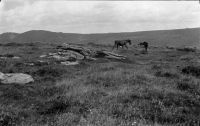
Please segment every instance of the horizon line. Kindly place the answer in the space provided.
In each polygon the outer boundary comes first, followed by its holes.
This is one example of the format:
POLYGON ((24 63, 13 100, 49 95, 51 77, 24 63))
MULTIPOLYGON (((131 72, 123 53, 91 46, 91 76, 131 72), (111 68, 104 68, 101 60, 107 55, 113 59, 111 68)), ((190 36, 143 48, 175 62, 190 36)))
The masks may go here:
POLYGON ((156 31, 162 31, 166 30, 164 31, 174 30, 189 29, 193 29, 200 28, 200 26, 196 27, 192 27, 182 28, 168 29, 159 29, 145 30, 132 31, 128 32, 124 31, 120 32, 106 32, 92 33, 80 33, 76 32, 78 33, 72 32, 74 33, 67 32, 63 32, 59 31, 61 32, 57 31, 59 32, 49 30, 39 29, 35 29, 22 32, 4 32, 0 33, 1 36, 1 34, 10 33, 14 33, 21 34, 32 31, 44 31, 57 33, 61 33, 74 34, 80 34, 84 35, 93 34, 113 34, 122 33, 126 33, 141 32, 156 31))

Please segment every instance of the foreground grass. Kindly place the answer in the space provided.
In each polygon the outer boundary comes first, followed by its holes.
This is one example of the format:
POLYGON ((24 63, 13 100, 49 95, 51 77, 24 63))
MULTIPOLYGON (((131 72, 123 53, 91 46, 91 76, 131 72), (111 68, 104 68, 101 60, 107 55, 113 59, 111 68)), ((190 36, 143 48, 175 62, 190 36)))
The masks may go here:
POLYGON ((178 61, 177 58, 184 54, 177 52, 166 52, 159 51, 159 55, 156 51, 149 52, 149 54, 141 54, 134 50, 122 51, 124 50, 118 52, 129 56, 131 62, 124 62, 105 60, 89 62, 85 62, 77 66, 65 66, 52 64, 41 66, 24 66, 14 65, 24 61, 1 61, 1 68, 3 72, 24 72, 32 75, 36 81, 33 83, 25 85, 19 85, 15 84, 11 85, 6 85, 0 84, 0 125, 40 126, 76 126, 123 126, 164 125, 195 125, 193 126, 199 125, 200 113, 200 79, 192 74, 187 75, 177 68, 176 65, 188 65, 188 62, 178 61))

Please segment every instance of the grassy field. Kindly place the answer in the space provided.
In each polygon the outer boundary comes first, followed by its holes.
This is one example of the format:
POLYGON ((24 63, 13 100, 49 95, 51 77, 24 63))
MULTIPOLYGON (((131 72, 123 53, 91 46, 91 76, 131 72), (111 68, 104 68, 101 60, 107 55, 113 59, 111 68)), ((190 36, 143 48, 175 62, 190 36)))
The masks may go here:
MULTIPOLYGON (((73 66, 67 66, 56 64, 53 60, 47 65, 28 66, 23 64, 25 62, 35 62, 40 55, 50 52, 56 52, 55 45, 36 43, 31 44, 9 45, 0 45, 0 54, 10 54, 22 57, 21 59, 0 59, 0 71, 6 73, 26 73, 32 75, 36 82, 24 85, 12 84, 0 84, 0 125, 5 126, 11 126, 15 125, 24 126, 147 126, 172 126, 176 125, 181 126, 200 126, 200 68, 198 64, 200 63, 199 51, 193 52, 179 51, 172 49, 150 47, 149 53, 144 53, 142 48, 133 46, 126 50, 124 49, 114 50, 114 52, 127 56, 129 60, 125 61, 121 61, 105 59, 99 59, 95 61, 82 61, 79 65, 73 66)), ((112 47, 108 46, 89 44, 90 48, 97 48, 111 50, 112 47)))

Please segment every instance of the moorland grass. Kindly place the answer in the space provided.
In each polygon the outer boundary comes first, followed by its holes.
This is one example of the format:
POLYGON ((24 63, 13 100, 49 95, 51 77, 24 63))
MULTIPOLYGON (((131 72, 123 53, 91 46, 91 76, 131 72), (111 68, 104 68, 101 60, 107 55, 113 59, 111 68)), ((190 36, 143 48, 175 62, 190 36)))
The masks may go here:
MULTIPOLYGON (((155 60, 157 62, 150 64, 137 64, 134 62, 126 62, 106 60, 104 62, 98 61, 85 61, 79 65, 75 66, 65 66, 52 63, 40 66, 27 66, 22 63, 26 61, 31 62, 35 60, 30 58, 26 55, 23 59, 18 61, 12 60, 1 60, 1 72, 18 72, 27 73, 33 76, 35 80, 35 82, 25 85, 19 85, 15 84, 9 85, 0 84, 0 125, 38 126, 77 126, 128 126, 133 125, 137 126, 152 125, 165 126, 169 125, 194 126, 199 125, 200 113, 200 85, 199 87, 200 80, 199 78, 190 74, 188 75, 179 70, 174 67, 174 62, 182 64, 182 61, 176 61, 177 56, 182 56, 173 52, 169 55, 175 55, 173 60, 168 61, 166 55, 167 55, 171 52, 163 53, 158 59, 158 55, 152 51, 145 55, 135 51, 138 55, 136 57, 131 50, 123 51, 124 56, 127 52, 130 61, 138 61, 145 62, 149 60, 155 60), (159 58, 162 58, 162 62, 167 61, 167 64, 159 63, 159 58)), ((34 54, 30 54, 39 57, 38 52, 34 54)))

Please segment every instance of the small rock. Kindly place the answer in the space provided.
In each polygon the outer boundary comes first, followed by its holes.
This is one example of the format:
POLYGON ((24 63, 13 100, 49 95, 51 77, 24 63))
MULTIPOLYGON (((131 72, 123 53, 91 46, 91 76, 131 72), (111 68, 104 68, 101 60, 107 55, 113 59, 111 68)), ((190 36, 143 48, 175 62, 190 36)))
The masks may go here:
POLYGON ((34 63, 35 66, 39 66, 48 65, 49 63, 49 62, 41 60, 38 60, 35 62, 34 63))
POLYGON ((7 59, 7 57, 0 57, 0 59, 7 59))
POLYGON ((47 55, 41 55, 40 58, 48 57, 47 56, 47 55))
POLYGON ((13 59, 20 59, 20 57, 16 56, 14 56, 13 59))
POLYGON ((34 66, 34 63, 24 63, 24 65, 30 66, 34 66))
POLYGON ((0 80, 4 79, 4 74, 0 72, 0 80))
POLYGON ((61 64, 66 65, 78 65, 80 63, 76 61, 77 62, 64 61, 66 62, 61 62, 61 64))
POLYGON ((57 53, 49 53, 50 56, 57 55, 57 53))
POLYGON ((150 74, 143 74, 143 76, 150 80, 156 79, 154 78, 156 77, 150 74))

